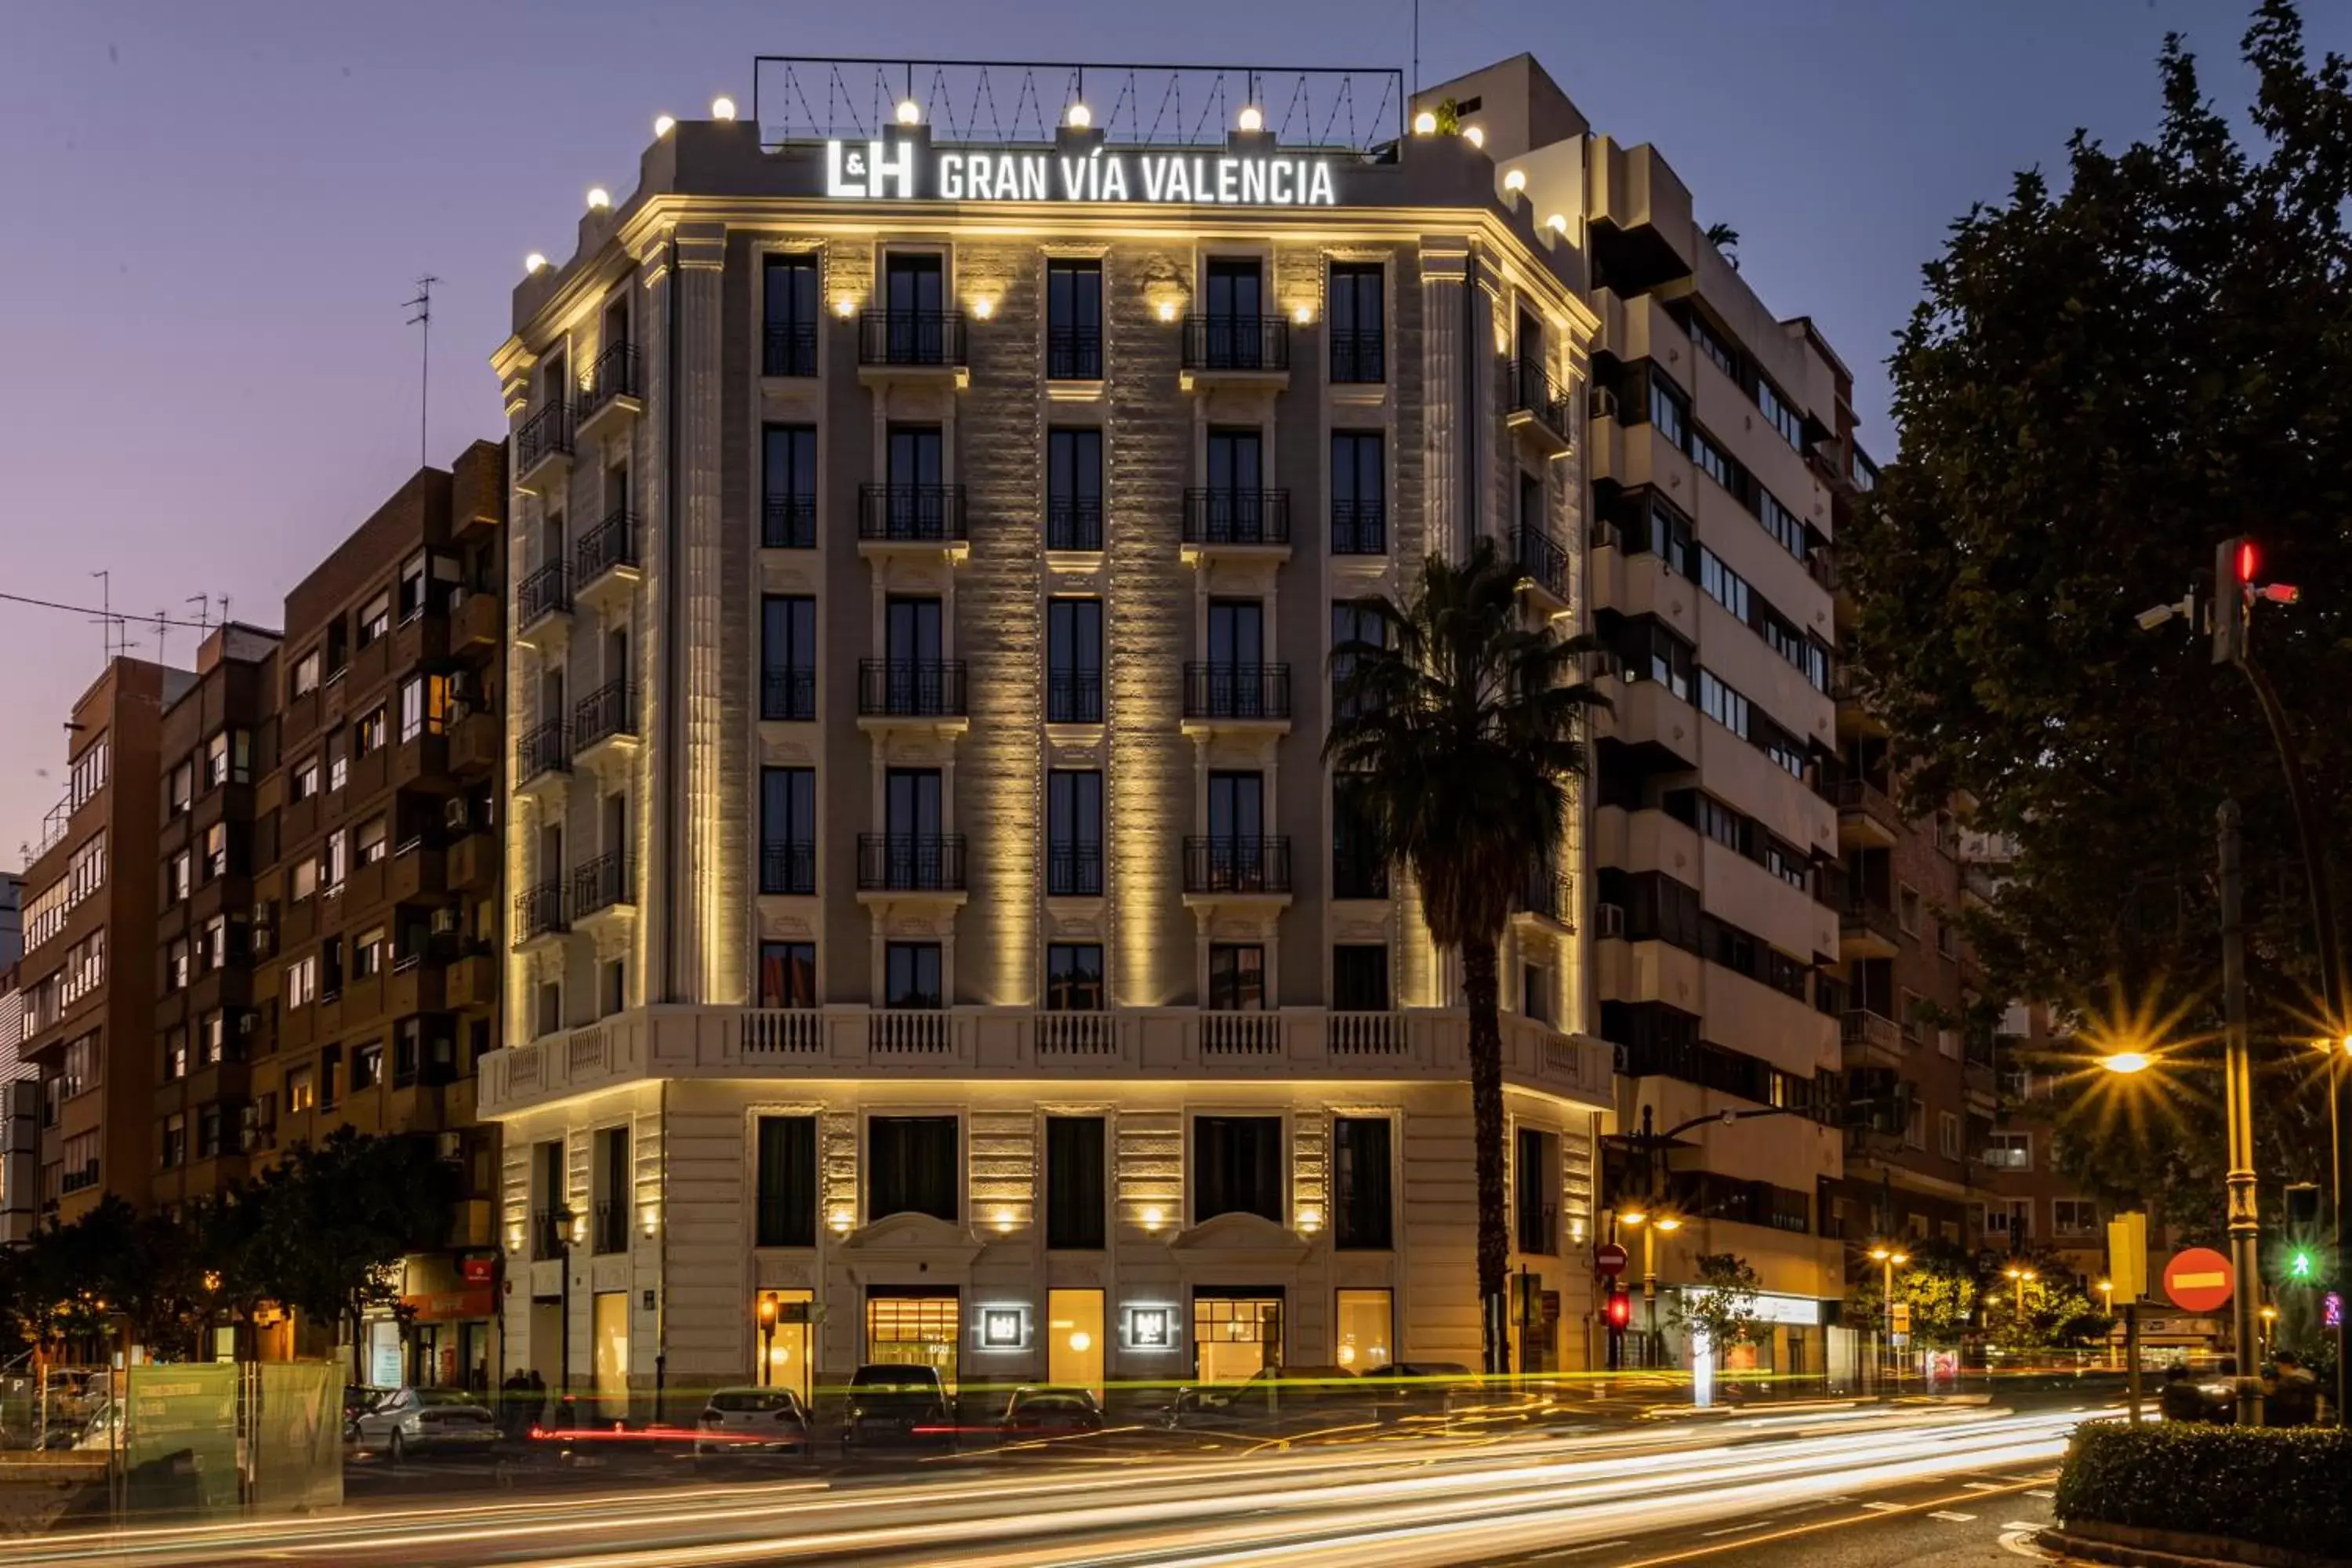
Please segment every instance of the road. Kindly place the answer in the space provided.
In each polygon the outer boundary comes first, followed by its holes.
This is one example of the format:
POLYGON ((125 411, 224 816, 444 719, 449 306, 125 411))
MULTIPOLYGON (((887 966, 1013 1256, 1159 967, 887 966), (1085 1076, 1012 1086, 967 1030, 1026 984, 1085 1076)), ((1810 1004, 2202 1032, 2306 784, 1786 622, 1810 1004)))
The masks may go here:
POLYGON ((2011 1562, 2035 1554, 2027 1530, 2046 1521, 2046 1492, 2066 1435, 2086 1412, 1927 1405, 1835 1407, 1549 1437, 1421 1438, 1186 1458, 1108 1453, 982 1457, 869 1477, 857 1474, 353 1509, 328 1517, 57 1536, 11 1551, 18 1568, 173 1568, 196 1564, 319 1564, 319 1568, 512 1564, 553 1568, 706 1568, 785 1563, 954 1563, 962 1568, 1045 1568, 1052 1564, 1327 1565, 1330 1568, 1512 1563, 1618 1568, 1674 1563, 1871 1565, 2011 1562))

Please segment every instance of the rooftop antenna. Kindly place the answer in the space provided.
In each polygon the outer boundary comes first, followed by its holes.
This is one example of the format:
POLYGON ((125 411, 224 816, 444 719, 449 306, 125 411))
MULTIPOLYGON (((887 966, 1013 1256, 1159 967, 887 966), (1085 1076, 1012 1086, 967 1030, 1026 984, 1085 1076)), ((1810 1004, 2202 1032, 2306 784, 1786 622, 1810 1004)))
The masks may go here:
POLYGON ((101 612, 97 619, 101 627, 104 656, 110 662, 115 657, 117 649, 115 620, 110 612, 110 570, 98 570, 89 574, 101 582, 101 612))
POLYGON ((428 454, 427 415, 429 405, 429 325, 431 318, 431 289, 439 280, 435 275, 425 274, 415 280, 420 292, 404 305, 415 311, 405 324, 421 326, 420 422, 420 467, 426 466, 428 454))
POLYGON ((1420 40, 1420 0, 1413 0, 1412 26, 1412 95, 1417 97, 1419 90, 1420 40))
POLYGON ((165 610, 159 608, 154 617, 158 649, 158 663, 168 666, 167 642, 167 617, 165 610))
POLYGON ((211 595, 201 593, 197 595, 190 596, 184 602, 199 606, 198 626, 208 633, 211 626, 210 612, 211 595))

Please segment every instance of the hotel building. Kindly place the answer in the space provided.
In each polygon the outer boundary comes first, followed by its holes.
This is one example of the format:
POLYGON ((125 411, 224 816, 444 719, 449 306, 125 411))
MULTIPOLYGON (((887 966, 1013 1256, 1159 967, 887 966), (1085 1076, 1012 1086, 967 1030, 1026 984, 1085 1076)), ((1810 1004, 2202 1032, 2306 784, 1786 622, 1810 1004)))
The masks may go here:
MULTIPOLYGON (((929 1361, 957 1384, 1229 1380, 1264 1366, 1479 1360, 1465 1021, 1449 962, 1429 942, 1409 878, 1362 855, 1344 781, 1324 767, 1331 647, 1354 633, 1352 597, 1407 592, 1423 558, 1492 535, 1523 563, 1528 622, 1583 629, 1584 403, 1596 318, 1585 300, 1581 137, 1514 146, 1407 128, 1400 82, 1371 72, 1386 130, 1349 142, 1269 75, 1232 73, 1213 119, 1153 121, 1150 74, 997 67, 999 97, 1027 69, 1034 118, 978 129, 919 63, 858 122, 663 121, 625 196, 591 202, 572 256, 530 270, 496 362, 513 426, 507 1041, 481 1063, 480 1110, 503 1129, 506 1360, 616 1413, 720 1381, 835 1385, 865 1360, 929 1361)), ((1597 1363, 1591 1260, 1596 1161, 1619 1104, 1594 1019, 1579 801, 1556 865, 1532 868, 1504 951, 1515 1363, 1539 1370, 1597 1363)))

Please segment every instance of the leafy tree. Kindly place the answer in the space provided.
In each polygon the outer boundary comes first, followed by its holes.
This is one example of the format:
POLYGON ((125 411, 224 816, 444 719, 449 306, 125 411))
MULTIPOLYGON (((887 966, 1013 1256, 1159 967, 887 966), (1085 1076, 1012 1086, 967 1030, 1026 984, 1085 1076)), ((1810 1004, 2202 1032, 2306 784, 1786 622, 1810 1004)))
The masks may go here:
MULTIPOLYGON (((1923 1237, 1905 1246, 1909 1262, 1895 1271, 1895 1299, 1910 1306, 1910 1332, 1917 1342, 1943 1344, 1956 1343, 1973 1326, 1980 1294, 1973 1258, 1958 1244, 1923 1237)), ((1872 1263, 1865 1277, 1848 1290, 1844 1318, 1852 1325, 1885 1331, 1883 1269, 1872 1263)))
POLYGON ((1716 222, 1708 226, 1705 231, 1706 240, 1719 251, 1735 270, 1738 268, 1738 251, 1741 237, 1738 230, 1728 223, 1716 222))
MULTIPOLYGON (((1965 913, 1992 995, 2043 997, 2080 1010, 2158 1017, 2176 1046, 2219 1033, 2211 976, 2220 968, 2213 812, 2227 793, 2245 810, 2250 987, 2264 1079, 2257 1089, 2264 1178, 2315 1176, 2326 1144, 2325 1101, 2300 1042, 2324 1031, 2317 947, 2294 824, 2268 727, 2241 674, 2211 664, 2205 638, 2178 622, 2143 632, 2138 613, 2209 589, 2216 542, 2242 532, 2262 541, 2263 577, 2299 584, 2302 605, 2259 606, 2253 647, 2289 706, 2321 816, 2340 824, 2352 802, 2352 728, 2334 721, 2352 679, 2352 82, 2343 59, 2309 60, 2294 5, 2265 0, 2242 41, 2255 83, 2250 148, 2203 95, 2192 57, 2176 36, 2159 58, 2164 119, 2153 140, 2114 151, 2077 132, 2059 179, 2034 168, 1957 222, 1891 361, 1903 449, 1838 549, 1859 608, 1852 658, 1866 698, 1889 724, 1914 806, 1972 799, 1971 825, 2012 841, 2014 868, 1990 909, 1965 913)), ((2068 1165, 2111 1200, 2156 1196, 2168 1218, 2200 1231, 2220 1228, 2219 1081, 2191 1053, 2176 1064, 2174 1089, 2128 1109, 2072 1083, 2063 1091, 2068 1165)), ((2340 887, 2352 837, 2328 837, 2323 872, 2340 887)))
POLYGON ((1979 1281, 1983 1305, 1983 1329, 1990 1343, 2005 1352, 2084 1345, 2105 1338, 2114 1321, 2082 1292, 2069 1266, 2053 1252, 2028 1252, 1998 1262, 1979 1281), (2006 1270, 2012 1267, 2022 1268, 2033 1277, 2021 1282, 2008 1278, 2006 1270), (2018 1311, 2021 1295, 2024 1310, 2018 1311))
POLYGON ((1696 1283, 1682 1289, 1669 1315, 1670 1324, 1694 1335, 1704 1335, 1718 1357, 1729 1347, 1753 1340, 1762 1321, 1757 1311, 1761 1276, 1742 1258, 1729 1252, 1700 1255, 1696 1260, 1696 1283))
POLYGON ((1497 945, 1530 869, 1553 856, 1585 756, 1579 734, 1586 708, 1603 701, 1580 677, 1585 641, 1560 637, 1545 622, 1528 626, 1518 599, 1519 568, 1482 536, 1461 564, 1429 556, 1407 604, 1375 596, 1356 602, 1383 627, 1381 641, 1352 640, 1334 649, 1335 717, 1323 752, 1335 770, 1360 782, 1357 798, 1381 854, 1408 867, 1418 884, 1432 938, 1459 953, 1468 1016, 1478 1225, 1476 1258, 1488 1372, 1508 1372, 1508 1342, 1499 1331, 1507 1273, 1497 945))

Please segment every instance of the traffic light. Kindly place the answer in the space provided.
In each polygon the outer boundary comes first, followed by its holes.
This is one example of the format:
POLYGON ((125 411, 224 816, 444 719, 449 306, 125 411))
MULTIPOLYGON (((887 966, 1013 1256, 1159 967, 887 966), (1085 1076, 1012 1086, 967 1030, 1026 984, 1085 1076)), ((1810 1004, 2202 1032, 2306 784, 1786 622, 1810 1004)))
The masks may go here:
POLYGON ((2248 600, 2258 560, 2254 544, 2244 537, 2233 537, 2223 541, 2216 547, 2214 591, 2211 601, 2213 663, 2234 664, 2242 662, 2245 657, 2248 600))
POLYGON ((2316 1184, 2305 1183, 2287 1185, 2284 1192, 2284 1224, 2289 1232, 2315 1232, 2321 1221, 2321 1189, 2316 1184))
POLYGON ((1606 1322, 1612 1331, 1623 1331, 1630 1323, 1632 1312, 1630 1293, 1612 1288, 1605 1304, 1606 1322))

